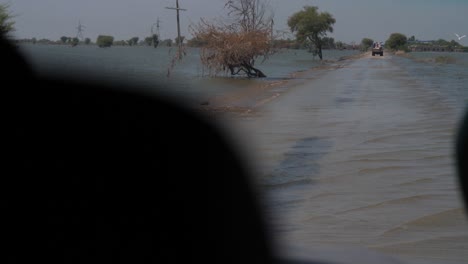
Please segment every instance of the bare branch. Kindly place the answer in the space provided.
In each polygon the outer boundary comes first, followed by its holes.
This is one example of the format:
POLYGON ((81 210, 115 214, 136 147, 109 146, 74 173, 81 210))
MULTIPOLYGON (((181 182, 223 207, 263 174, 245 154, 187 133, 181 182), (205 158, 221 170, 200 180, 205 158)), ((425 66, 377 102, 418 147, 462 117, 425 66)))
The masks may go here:
POLYGON ((202 19, 198 24, 190 27, 193 36, 207 45, 202 46, 201 57, 202 64, 208 69, 209 74, 215 75, 221 72, 229 72, 233 75, 244 73, 249 77, 266 77, 261 71, 253 67, 257 58, 262 57, 265 61, 272 52, 272 17, 266 20, 267 8, 266 2, 262 0, 228 0, 225 6, 228 10, 229 16, 233 17, 235 22, 229 24, 223 23, 210 23, 202 19))

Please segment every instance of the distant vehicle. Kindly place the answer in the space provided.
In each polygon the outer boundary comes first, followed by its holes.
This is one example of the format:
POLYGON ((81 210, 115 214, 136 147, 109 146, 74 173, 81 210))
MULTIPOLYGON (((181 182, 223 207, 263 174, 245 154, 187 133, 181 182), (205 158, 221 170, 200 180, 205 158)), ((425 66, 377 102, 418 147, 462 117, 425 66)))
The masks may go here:
POLYGON ((372 56, 375 56, 376 54, 380 54, 380 56, 383 56, 383 43, 379 42, 374 42, 372 48, 372 56))

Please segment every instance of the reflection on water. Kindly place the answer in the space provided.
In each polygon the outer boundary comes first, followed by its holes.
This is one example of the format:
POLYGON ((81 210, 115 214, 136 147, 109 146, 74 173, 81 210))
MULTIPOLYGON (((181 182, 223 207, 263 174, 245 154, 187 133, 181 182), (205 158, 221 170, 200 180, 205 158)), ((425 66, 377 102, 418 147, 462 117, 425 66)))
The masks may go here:
POLYGON ((317 138, 305 138, 299 140, 288 150, 284 153, 284 157, 275 168, 274 167, 271 174, 265 177, 266 182, 264 184, 269 186, 278 187, 286 185, 307 183, 313 181, 313 176, 319 173, 319 167, 316 161, 326 154, 328 150, 331 146, 331 142, 317 138))
MULTIPOLYGON (((200 62, 199 49, 195 48, 187 48, 186 56, 181 61, 177 61, 174 68, 170 68, 171 61, 175 54, 176 48, 162 47, 155 49, 151 47, 124 47, 116 46, 109 48, 99 48, 95 46, 86 46, 82 45, 75 47, 56 45, 39 45, 23 44, 19 47, 33 65, 34 69, 42 73, 60 73, 70 75, 78 78, 94 76, 100 80, 128 83, 132 85, 144 86, 154 90, 157 83, 158 92, 167 92, 181 98, 193 99, 200 101, 207 97, 217 96, 249 85, 256 85, 281 79, 289 78, 292 73, 320 65, 319 60, 314 59, 312 55, 302 50, 285 50, 271 56, 262 64, 262 59, 258 59, 256 64, 268 77, 260 80, 250 79, 231 78, 227 75, 222 75, 216 78, 203 78, 205 73, 200 62), (166 77, 169 70, 170 78, 166 77)), ((330 60, 337 60, 344 56, 355 54, 358 51, 347 51, 325 50, 323 55, 330 60)))

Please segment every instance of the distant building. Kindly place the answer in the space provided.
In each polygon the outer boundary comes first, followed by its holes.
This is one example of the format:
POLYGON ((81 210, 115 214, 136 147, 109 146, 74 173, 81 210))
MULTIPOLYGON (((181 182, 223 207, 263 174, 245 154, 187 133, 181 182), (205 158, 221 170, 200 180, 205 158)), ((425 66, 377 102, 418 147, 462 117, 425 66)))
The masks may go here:
POLYGON ((438 42, 434 40, 426 40, 422 41, 420 40, 416 40, 414 41, 408 41, 408 47, 411 51, 416 52, 463 52, 464 50, 458 47, 454 47, 450 45, 441 45, 435 44, 438 42))

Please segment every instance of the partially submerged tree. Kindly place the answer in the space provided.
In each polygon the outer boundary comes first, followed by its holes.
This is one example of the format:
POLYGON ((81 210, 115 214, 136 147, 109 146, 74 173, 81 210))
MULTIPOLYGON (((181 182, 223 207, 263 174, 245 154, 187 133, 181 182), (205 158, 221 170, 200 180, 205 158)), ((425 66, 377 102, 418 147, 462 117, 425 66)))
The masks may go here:
POLYGON ((110 36, 103 35, 99 35, 96 42, 97 45, 102 48, 105 47, 110 47, 112 46, 114 41, 114 37, 110 36))
POLYGON ((214 75, 219 73, 228 71, 232 75, 244 74, 250 77, 266 77, 265 73, 254 67, 256 60, 261 57, 265 60, 271 52, 272 48, 272 15, 268 15, 266 2, 263 0, 231 0, 226 3, 225 8, 227 8, 232 23, 208 22, 202 19, 198 25, 192 26, 192 31, 195 39, 204 44, 201 49, 201 60, 203 65, 209 70, 209 74, 214 75))
POLYGON ((171 39, 164 39, 160 44, 164 46, 171 47, 173 44, 173 40, 171 39))
POLYGON ((152 46, 152 43, 153 39, 150 35, 149 37, 145 37, 144 41, 147 46, 152 46))
POLYGON ((361 42, 361 46, 362 50, 367 51, 369 47, 370 48, 373 45, 374 41, 372 39, 368 38, 363 38, 361 42))
POLYGON ((153 34, 151 38, 152 42, 151 42, 153 47, 156 48, 157 48, 160 42, 159 36, 157 34, 153 34))
POLYGON ((62 36, 60 39, 64 45, 65 44, 66 44, 69 39, 70 38, 66 36, 62 36))
POLYGON ((128 45, 130 46, 137 45, 138 43, 139 37, 133 37, 127 41, 128 45))
POLYGON ((324 39, 328 32, 333 32, 333 28, 332 26, 336 21, 330 13, 326 12, 319 12, 318 7, 314 6, 305 6, 304 9, 292 15, 288 20, 288 25, 291 31, 296 33, 296 39, 300 42, 310 41, 314 54, 317 54, 321 61, 323 58, 322 50, 324 43, 324 39))
POLYGON ((15 22, 13 21, 12 20, 12 16, 8 11, 8 7, 10 7, 6 4, 0 4, 0 36, 7 36, 10 32, 14 31, 14 26, 15 22))
POLYGON ((406 49, 407 39, 406 35, 399 33, 392 33, 387 41, 386 40, 385 46, 391 48, 389 49, 398 50, 404 50, 406 49))

